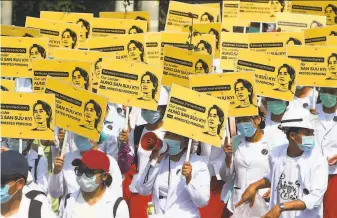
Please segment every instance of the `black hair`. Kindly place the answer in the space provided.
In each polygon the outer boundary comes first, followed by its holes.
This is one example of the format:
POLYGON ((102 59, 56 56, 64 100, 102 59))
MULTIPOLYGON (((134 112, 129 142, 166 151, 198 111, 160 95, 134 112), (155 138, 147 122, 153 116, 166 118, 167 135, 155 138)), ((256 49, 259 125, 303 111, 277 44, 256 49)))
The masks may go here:
POLYGON ((87 21, 81 18, 75 23, 78 24, 80 22, 82 22, 85 27, 87 30, 86 34, 86 38, 89 38, 90 28, 90 23, 87 21))
POLYGON ((337 61, 337 53, 332 53, 328 58, 328 65, 330 60, 330 59, 334 57, 335 57, 337 61))
POLYGON ((310 29, 312 24, 316 24, 318 28, 319 27, 324 27, 322 26, 324 25, 319 22, 315 20, 314 19, 310 25, 310 29))
POLYGON ((289 140, 290 133, 292 132, 297 133, 304 128, 296 127, 289 127, 291 128, 286 128, 282 131, 286 134, 287 139, 289 140))
POLYGON ((201 15, 200 20, 205 14, 207 16, 209 21, 212 23, 214 22, 214 18, 210 13, 206 12, 205 13, 201 15))
POLYGON ((72 49, 74 49, 76 45, 77 41, 77 37, 76 33, 72 30, 68 28, 64 30, 62 34, 62 39, 64 34, 64 33, 68 32, 73 40, 74 40, 74 43, 72 45, 72 49))
POLYGON ((217 129, 217 134, 219 135, 224 122, 224 113, 220 107, 216 105, 213 105, 210 109, 209 107, 208 114, 209 117, 211 110, 215 109, 217 111, 217 115, 219 118, 219 122, 220 122, 217 129))
POLYGON ((138 16, 134 19, 136 20, 140 20, 147 21, 146 19, 140 16, 138 16))
POLYGON ((25 37, 32 37, 34 36, 28 33, 26 33, 22 36, 25 37))
POLYGON ((102 62, 102 58, 100 58, 94 63, 95 69, 97 65, 97 64, 101 62, 102 62))
POLYGON ((290 91, 294 83, 295 79, 295 71, 293 67, 287 64, 283 64, 283 65, 279 67, 278 71, 278 75, 279 75, 280 71, 282 68, 286 68, 287 69, 287 73, 288 73, 291 79, 291 80, 288 85, 288 88, 290 91))
MULTIPOLYGON (((210 34, 210 32, 211 32, 215 33, 212 35, 215 35, 216 41, 216 42, 220 42, 220 37, 219 33, 216 29, 212 28, 211 28, 208 33, 210 34)), ((216 43, 216 48, 219 49, 219 43, 216 43)))
POLYGON ((146 73, 141 76, 141 84, 143 83, 143 79, 145 76, 149 76, 152 83, 154 87, 154 89, 152 91, 152 98, 154 99, 158 89, 158 78, 152 73, 148 71, 146 73))
POLYGON ((331 36, 337 36, 337 32, 335 31, 330 31, 332 32, 328 35, 331 36))
POLYGON ((35 108, 37 105, 41 105, 43 110, 45 111, 48 116, 47 119, 47 127, 50 128, 50 124, 52 120, 52 110, 51 106, 47 103, 43 101, 39 100, 33 105, 33 113, 34 113, 35 108))
POLYGON ((76 67, 72 72, 72 77, 74 77, 75 72, 78 71, 80 72, 81 77, 83 77, 86 83, 85 84, 85 89, 88 90, 89 86, 89 76, 87 72, 88 71, 86 71, 83 69, 79 67, 76 67))
POLYGON ((9 89, 1 85, 1 91, 9 91, 9 89))
POLYGON ((95 127, 96 129, 100 121, 102 114, 102 110, 100 106, 95 100, 91 99, 89 101, 85 103, 84 107, 84 111, 85 110, 88 104, 93 104, 95 112, 96 112, 95 127))
POLYGON ((127 47, 129 51, 129 47, 131 44, 135 44, 135 45, 141 52, 141 53, 140 57, 142 62, 144 62, 144 47, 142 43, 138 41, 134 40, 130 40, 130 41, 127 46, 127 47))
POLYGON ((234 86, 234 90, 236 94, 236 88, 237 84, 242 83, 242 84, 248 91, 250 93, 249 98, 250 104, 253 104, 254 90, 252 84, 247 80, 243 79, 239 79, 235 82, 234 86))
MULTIPOLYGON (((285 4, 284 5, 284 0, 277 0, 280 4, 282 6, 281 11, 282 12, 284 12, 285 4)), ((275 0, 274 0, 274 1, 275 1, 275 0)))
POLYGON ((203 44, 207 51, 207 53, 211 55, 212 53, 212 47, 208 42, 204 40, 200 40, 200 42, 195 46, 195 50, 196 52, 198 50, 198 46, 201 44, 203 44))
POLYGON ((208 65, 204 60, 200 59, 198 59, 198 60, 195 64, 195 69, 197 65, 197 64, 201 63, 202 65, 202 67, 207 75, 209 73, 209 69, 208 65))
POLYGON ((46 57, 46 53, 45 49, 41 46, 37 44, 33 44, 30 48, 29 52, 31 53, 32 49, 35 48, 37 49, 41 56, 45 59, 46 57))
POLYGON ((299 40, 295 38, 291 37, 290 37, 286 43, 287 45, 289 42, 293 42, 295 46, 296 45, 302 45, 302 42, 299 40))
POLYGON ((221 31, 222 32, 229 32, 226 28, 222 28, 221 31))
POLYGON ((337 7, 335 5, 329 4, 328 4, 325 9, 325 14, 327 9, 327 8, 331 7, 334 13, 337 15, 337 7))
POLYGON ((140 28, 134 25, 129 29, 128 33, 130 34, 130 33, 132 29, 136 30, 136 33, 144 33, 144 31, 140 28))
POLYGON ((26 185, 27 179, 27 177, 22 176, 24 175, 17 174, 13 174, 15 175, 1 175, 1 185, 7 184, 8 182, 12 181, 16 181, 20 179, 24 179, 26 185))

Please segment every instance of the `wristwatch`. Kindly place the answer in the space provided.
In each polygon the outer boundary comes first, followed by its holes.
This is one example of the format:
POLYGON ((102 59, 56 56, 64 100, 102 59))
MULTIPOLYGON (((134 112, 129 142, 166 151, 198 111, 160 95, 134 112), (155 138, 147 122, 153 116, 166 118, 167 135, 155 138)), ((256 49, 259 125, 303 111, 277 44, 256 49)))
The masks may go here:
POLYGON ((283 203, 279 204, 279 205, 281 213, 285 211, 286 210, 283 203))

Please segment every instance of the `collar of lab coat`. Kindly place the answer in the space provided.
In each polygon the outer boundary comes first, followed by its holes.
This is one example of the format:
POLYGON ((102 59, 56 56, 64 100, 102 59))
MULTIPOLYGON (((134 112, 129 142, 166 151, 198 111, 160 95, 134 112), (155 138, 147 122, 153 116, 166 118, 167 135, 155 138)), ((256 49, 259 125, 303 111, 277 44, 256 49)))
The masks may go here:
MULTIPOLYGON (((316 111, 320 121, 323 120, 325 120, 325 117, 323 109, 323 105, 321 104, 317 104, 316 109, 316 111)), ((327 126, 324 125, 324 122, 320 122, 320 123, 326 130, 327 126)), ((335 117, 337 117, 337 111, 335 111, 334 116, 335 117)), ((337 122, 335 122, 335 124, 333 126, 337 124, 337 122)))
POLYGON ((28 162, 33 160, 37 159, 38 155, 38 153, 31 148, 28 153, 26 159, 27 157, 27 160, 28 162))

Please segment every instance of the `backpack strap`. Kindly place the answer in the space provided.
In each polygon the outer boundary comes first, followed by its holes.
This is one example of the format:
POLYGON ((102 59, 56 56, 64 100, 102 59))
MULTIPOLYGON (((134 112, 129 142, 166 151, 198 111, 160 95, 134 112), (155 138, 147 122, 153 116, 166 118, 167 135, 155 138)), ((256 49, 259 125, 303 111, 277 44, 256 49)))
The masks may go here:
POLYGON ((119 205, 123 199, 122 197, 119 197, 116 201, 113 208, 113 217, 115 218, 116 216, 117 210, 119 205))
POLYGON ((138 171, 138 155, 137 153, 141 137, 143 131, 145 127, 145 125, 139 125, 141 126, 136 126, 134 130, 134 142, 135 150, 134 163, 136 166, 136 171, 138 171))
POLYGON ((30 200, 34 200, 36 197, 37 196, 41 194, 45 196, 47 195, 44 193, 45 192, 34 190, 30 191, 29 192, 25 194, 27 198, 32 199, 30 200))
POLYGON ((34 168, 34 180, 36 184, 37 181, 37 167, 40 160, 42 156, 43 155, 38 155, 37 159, 35 159, 34 168))
POLYGON ((42 202, 35 200, 36 196, 40 195, 41 194, 45 196, 47 195, 43 192, 35 190, 33 190, 29 192, 24 195, 31 200, 30 203, 29 207, 28 218, 41 218, 41 214, 42 202))
POLYGON ((67 204, 67 200, 70 198, 71 194, 72 193, 68 193, 65 197, 64 202, 64 208, 66 208, 67 204))

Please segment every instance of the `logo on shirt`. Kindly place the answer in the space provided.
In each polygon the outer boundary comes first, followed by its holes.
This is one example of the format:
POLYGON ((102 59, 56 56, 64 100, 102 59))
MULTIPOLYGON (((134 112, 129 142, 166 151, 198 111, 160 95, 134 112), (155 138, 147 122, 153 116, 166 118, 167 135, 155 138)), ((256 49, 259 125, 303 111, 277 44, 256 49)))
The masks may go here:
POLYGON ((287 201, 290 200, 294 200, 298 199, 299 191, 300 184, 299 184, 298 180, 294 181, 296 182, 288 181, 287 180, 284 173, 282 173, 280 177, 280 179, 277 188, 279 195, 280 199, 287 201))
POLYGON ((268 154, 268 150, 266 149, 264 149, 260 152, 264 155, 267 155, 268 154))

